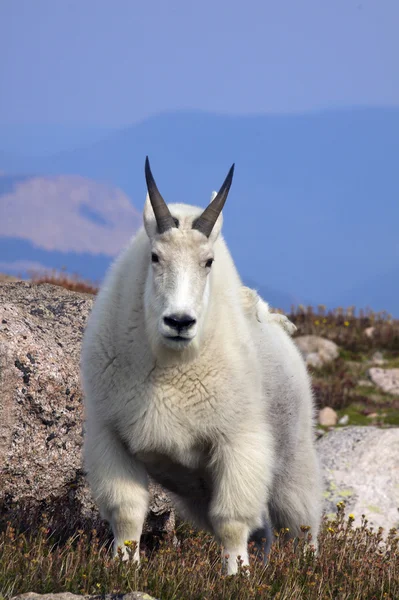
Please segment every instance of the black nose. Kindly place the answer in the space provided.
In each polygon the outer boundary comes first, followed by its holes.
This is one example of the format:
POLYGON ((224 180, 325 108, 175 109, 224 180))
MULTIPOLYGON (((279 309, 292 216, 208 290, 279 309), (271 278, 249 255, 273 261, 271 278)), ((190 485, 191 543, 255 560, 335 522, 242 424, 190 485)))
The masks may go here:
POLYGON ((179 315, 173 314, 167 317, 164 317, 164 323, 171 328, 175 329, 179 332, 184 330, 188 330, 190 328, 196 323, 196 319, 194 319, 188 315, 179 315))

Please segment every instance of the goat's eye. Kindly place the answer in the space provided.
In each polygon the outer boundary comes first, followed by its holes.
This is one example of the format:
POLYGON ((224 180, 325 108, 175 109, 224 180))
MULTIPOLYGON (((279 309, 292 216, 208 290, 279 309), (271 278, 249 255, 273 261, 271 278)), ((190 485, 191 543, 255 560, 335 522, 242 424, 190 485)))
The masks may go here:
POLYGON ((211 268, 211 267, 213 263, 214 259, 210 258, 212 259, 209 259, 207 260, 205 265, 207 268, 211 268))
POLYGON ((157 263, 159 262, 159 258, 157 254, 156 253, 152 253, 151 256, 152 263, 157 263))

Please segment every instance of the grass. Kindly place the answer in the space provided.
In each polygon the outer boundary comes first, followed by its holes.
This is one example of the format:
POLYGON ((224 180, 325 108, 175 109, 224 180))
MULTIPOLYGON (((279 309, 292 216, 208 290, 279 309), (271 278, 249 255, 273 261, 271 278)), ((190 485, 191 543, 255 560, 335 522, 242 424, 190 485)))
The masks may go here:
MULTIPOLYGON (((399 396, 386 393, 375 386, 368 380, 368 370, 373 365, 372 358, 373 351, 368 353, 359 353, 357 361, 343 359, 341 350, 340 358, 320 369, 311 369, 313 386, 317 403, 319 407, 329 406, 335 409, 340 417, 348 414, 350 425, 399 425, 399 396), (377 413, 376 419, 368 416, 377 413)), ((397 362, 397 358, 392 359, 387 352, 387 358, 383 368, 393 368, 397 362)))
POLYGON ((40 272, 34 271, 30 272, 30 277, 32 282, 39 285, 44 283, 48 283, 59 286, 77 292, 93 294, 97 293, 99 287, 96 283, 89 280, 82 279, 78 274, 69 274, 64 270, 58 271, 54 269, 53 270, 40 272))
MULTIPOLYGON (((268 566, 264 566, 260 560, 252 555, 249 576, 242 569, 237 576, 222 576, 220 569, 220 547, 207 533, 191 531, 186 524, 176 532, 178 546, 170 538, 162 541, 156 550, 142 552, 142 563, 139 569, 132 560, 124 562, 118 557, 112 558, 108 545, 93 532, 88 535, 81 531, 64 543, 59 543, 55 535, 43 528, 35 532, 17 532, 9 525, 0 536, 0 596, 7 600, 15 595, 31 591, 42 593, 70 592, 80 594, 126 593, 137 590, 144 591, 161 600, 191 599, 196 600, 236 599, 245 600, 273 598, 277 600, 371 600, 376 599, 393 600, 399 598, 399 537, 395 530, 390 531, 384 545, 382 530, 372 531, 364 518, 360 527, 354 529, 351 515, 346 521, 344 514, 344 503, 339 503, 334 521, 324 520, 319 539, 319 554, 315 556, 311 546, 306 547, 302 539, 295 551, 292 542, 283 544, 280 536, 276 535, 268 566)), ((127 547, 132 556, 134 547, 127 547)))

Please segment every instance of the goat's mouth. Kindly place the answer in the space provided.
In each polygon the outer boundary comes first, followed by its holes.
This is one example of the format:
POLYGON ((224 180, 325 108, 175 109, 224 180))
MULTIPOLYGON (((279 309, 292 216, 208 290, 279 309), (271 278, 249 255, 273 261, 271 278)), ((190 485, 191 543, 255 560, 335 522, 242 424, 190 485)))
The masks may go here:
POLYGON ((175 335, 163 335, 164 341, 165 344, 170 347, 178 349, 184 348, 188 346, 192 341, 194 336, 192 336, 188 337, 177 334, 175 335))

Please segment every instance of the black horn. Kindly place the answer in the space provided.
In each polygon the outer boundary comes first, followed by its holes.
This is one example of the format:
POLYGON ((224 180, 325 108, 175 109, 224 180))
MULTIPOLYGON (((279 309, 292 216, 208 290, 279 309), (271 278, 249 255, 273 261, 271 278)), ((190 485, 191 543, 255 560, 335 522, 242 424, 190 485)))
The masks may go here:
POLYGON ((163 198, 158 189, 152 174, 148 157, 147 155, 145 163, 145 174, 148 192, 151 204, 153 209, 157 224, 159 233, 163 233, 169 229, 176 226, 175 222, 163 198))
POLYGON ((218 193, 211 203, 207 207, 200 216, 200 217, 195 220, 192 227, 201 232, 207 237, 209 237, 216 222, 216 221, 220 214, 227 198, 233 177, 235 164, 233 164, 229 171, 227 176, 218 193))

